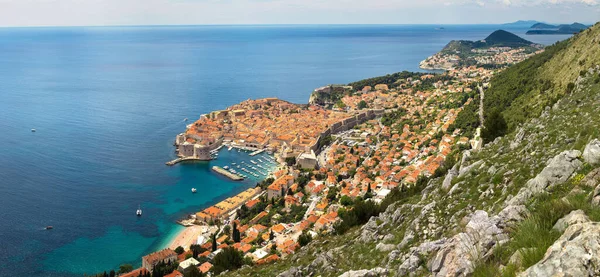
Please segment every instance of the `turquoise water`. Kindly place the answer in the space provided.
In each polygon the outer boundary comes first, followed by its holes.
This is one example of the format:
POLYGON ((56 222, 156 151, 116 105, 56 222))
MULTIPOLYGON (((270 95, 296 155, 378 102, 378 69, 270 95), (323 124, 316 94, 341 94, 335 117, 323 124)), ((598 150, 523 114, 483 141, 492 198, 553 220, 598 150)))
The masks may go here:
MULTIPOLYGON (((223 149, 217 161, 168 167, 163 164, 174 157, 173 137, 185 129, 184 118, 197 119, 200 114, 223 108, 247 99, 273 96, 304 104, 313 88, 332 83, 346 83, 360 79, 405 70, 418 70, 418 62, 436 52, 452 39, 482 39, 500 26, 488 25, 445 26, 443 31, 427 25, 359 26, 196 26, 162 27, 62 28, 0 28, 0 225, 0 276, 74 276, 108 270, 126 262, 139 265, 141 256, 164 246, 181 228, 174 221, 257 184, 255 179, 235 183, 211 172, 210 167, 251 159, 245 154, 223 149), (134 215, 138 205, 142 205, 144 214, 140 219, 134 215), (42 230, 47 225, 55 226, 52 231, 42 230), (196 187, 199 193, 191 194, 191 187, 196 187)), ((553 36, 527 36, 532 41, 548 44, 565 37, 553 36)), ((526 30, 513 30, 523 35, 526 30)))

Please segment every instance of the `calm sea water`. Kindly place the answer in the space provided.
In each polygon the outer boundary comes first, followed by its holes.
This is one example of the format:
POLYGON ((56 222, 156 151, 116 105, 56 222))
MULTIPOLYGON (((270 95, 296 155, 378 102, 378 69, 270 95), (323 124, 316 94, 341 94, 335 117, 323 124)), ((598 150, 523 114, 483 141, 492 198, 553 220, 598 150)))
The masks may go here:
MULTIPOLYGON (((141 256, 162 247, 182 228, 173 222, 188 213, 196 211, 254 185, 257 180, 234 183, 211 173, 209 167, 214 164, 222 165, 248 158, 244 153, 222 151, 219 159, 210 163, 187 164, 168 167, 163 164, 174 156, 172 143, 175 135, 185 129, 184 118, 196 119, 200 114, 225 107, 247 99, 273 96, 304 104, 313 88, 332 83, 346 83, 360 79, 405 70, 417 71, 419 61, 436 52, 452 39, 481 39, 500 27, 489 25, 445 26, 442 31, 434 26, 217 26, 70 28, 0 28, 0 276, 76 276, 110 269, 127 262, 139 265, 141 256), (138 219, 134 213, 140 203, 144 209, 144 216, 138 219), (54 225, 54 230, 44 231, 46 225, 54 225), (195 186, 199 192, 192 195, 190 188, 195 186)), ((531 41, 547 44, 566 37, 550 36, 526 36, 531 41)), ((521 35, 527 30, 509 30, 521 35)))

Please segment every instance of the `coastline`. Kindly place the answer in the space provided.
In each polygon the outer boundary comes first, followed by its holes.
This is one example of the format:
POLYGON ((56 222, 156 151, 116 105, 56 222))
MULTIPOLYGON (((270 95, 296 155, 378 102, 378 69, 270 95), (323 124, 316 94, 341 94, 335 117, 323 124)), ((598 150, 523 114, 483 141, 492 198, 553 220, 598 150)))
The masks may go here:
MULTIPOLYGON (((179 246, 181 246, 187 251, 191 245, 196 243, 199 235, 206 234, 207 238, 212 233, 216 231, 218 227, 209 225, 205 223, 199 223, 194 219, 195 213, 191 216, 189 215, 184 218, 177 220, 175 229, 164 238, 163 242, 157 250, 161 250, 167 248, 174 250, 179 246), (186 223, 190 223, 190 225, 186 225, 186 223)), ((237 193, 217 199, 206 207, 212 207, 229 198, 238 197, 246 193, 248 189, 255 187, 251 186, 237 193)), ((278 170, 282 163, 277 162, 277 166, 270 168, 271 173, 267 176, 259 180, 261 181, 273 175, 272 172, 278 170)), ((250 157, 256 157, 249 154, 252 154, 247 152, 253 150, 244 147, 236 146, 232 146, 233 148, 243 150, 250 157)), ((261 195, 260 193, 241 203, 242 206, 248 201, 261 195)), ((222 174, 211 169, 211 173, 217 175, 222 176, 222 174)), ((266 154, 271 156, 277 160, 276 155, 266 154)), ((221 151, 229 151, 224 147, 220 147, 225 149, 221 151)), ((233 211, 229 211, 228 214, 232 212, 233 211)), ((257 154, 262 154, 262 152, 257 154)))

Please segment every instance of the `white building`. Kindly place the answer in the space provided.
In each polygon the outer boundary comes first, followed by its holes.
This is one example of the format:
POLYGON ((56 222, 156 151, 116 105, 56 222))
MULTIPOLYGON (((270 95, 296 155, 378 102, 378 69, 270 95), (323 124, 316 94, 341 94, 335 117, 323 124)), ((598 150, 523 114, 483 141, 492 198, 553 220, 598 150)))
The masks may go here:
POLYGON ((182 273, 186 271, 192 266, 196 266, 201 263, 200 262, 193 258, 189 258, 189 259, 183 261, 179 264, 178 271, 182 272, 182 273))
POLYGON ((314 152, 311 149, 311 153, 303 153, 299 155, 297 159, 297 163, 301 168, 306 169, 312 169, 316 168, 317 164, 317 158, 314 152))

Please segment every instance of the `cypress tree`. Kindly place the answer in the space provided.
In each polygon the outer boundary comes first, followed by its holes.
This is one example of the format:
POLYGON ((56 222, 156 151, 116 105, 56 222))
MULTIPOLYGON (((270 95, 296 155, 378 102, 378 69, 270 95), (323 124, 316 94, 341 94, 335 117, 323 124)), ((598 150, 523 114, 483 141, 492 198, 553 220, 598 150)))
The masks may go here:
POLYGON ((212 252, 216 251, 217 249, 216 233, 216 232, 212 234, 212 252))

